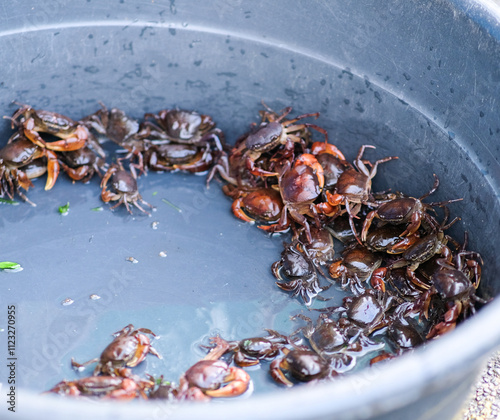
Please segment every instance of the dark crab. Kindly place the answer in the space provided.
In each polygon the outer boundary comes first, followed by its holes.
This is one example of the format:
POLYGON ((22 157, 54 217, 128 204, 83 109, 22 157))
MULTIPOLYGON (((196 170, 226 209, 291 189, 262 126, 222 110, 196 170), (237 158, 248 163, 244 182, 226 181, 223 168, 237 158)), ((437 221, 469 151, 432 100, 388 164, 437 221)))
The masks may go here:
POLYGON ((207 144, 198 146, 190 144, 167 143, 158 145, 152 144, 148 145, 147 149, 144 153, 144 159, 146 166, 150 169, 157 171, 184 171, 193 173, 204 172, 211 168, 213 161, 213 153, 210 149, 207 144))
POLYGON ((154 139, 165 140, 172 143, 198 145, 206 144, 211 140, 215 143, 216 149, 222 151, 223 149, 224 136, 221 130, 217 128, 215 123, 210 116, 197 113, 196 111, 192 111, 175 109, 160 110, 157 114, 145 113, 145 119, 151 119, 155 122, 147 121, 143 124, 143 129, 149 130, 148 138, 154 139))
POLYGON ((337 373, 331 369, 329 362, 318 354, 310 350, 298 348, 291 349, 285 348, 283 351, 284 355, 275 359, 271 364, 270 369, 271 377, 278 383, 291 388, 294 384, 286 375, 285 372, 288 372, 292 378, 301 382, 309 382, 327 377, 335 377, 337 373))
POLYGON ((441 207, 450 203, 462 200, 458 199, 432 203, 424 203, 421 201, 437 190, 439 183, 438 177, 434 174, 435 180, 433 187, 425 194, 419 198, 407 197, 405 196, 396 198, 380 205, 378 208, 368 213, 363 224, 361 239, 363 242, 366 240, 368 231, 374 218, 376 218, 385 223, 389 223, 394 225, 407 224, 406 229, 398 236, 409 236, 415 234, 419 228, 422 220, 426 221, 427 225, 432 225, 433 221, 427 211, 436 206, 441 207))
POLYGON ((224 153, 220 155, 217 163, 207 177, 207 185, 215 174, 219 173, 222 178, 228 182, 239 187, 244 186, 255 186, 255 180, 250 176, 260 177, 278 176, 277 171, 272 169, 273 163, 292 158, 295 151, 295 145, 300 145, 303 151, 310 137, 309 127, 315 129, 325 135, 327 142, 327 134, 325 130, 313 124, 307 123, 295 124, 300 120, 309 117, 318 117, 320 113, 303 114, 291 120, 285 120, 293 108, 289 107, 284 109, 281 115, 276 114, 273 110, 261 111, 262 121, 257 129, 239 138, 229 154, 224 153), (271 154, 271 159, 264 159, 265 165, 261 165, 262 157, 271 154))
POLYGON ((415 306, 428 318, 429 307, 433 296, 438 296, 445 302, 446 310, 441 321, 434 326, 427 335, 427 338, 432 338, 443 334, 454 329, 458 320, 459 316, 467 317, 469 313, 473 314, 476 312, 475 303, 479 303, 486 304, 488 301, 477 296, 476 291, 480 281, 480 266, 483 262, 481 257, 478 253, 470 251, 461 251, 455 256, 453 264, 445 259, 440 259, 436 262, 442 267, 431 276, 431 286, 421 297, 415 306))
POLYGON ((276 222, 280 217, 283 207, 283 203, 279 192, 271 188, 259 188, 250 191, 238 190, 232 205, 232 210, 234 215, 245 222, 254 223, 255 221, 260 222, 276 222))
POLYGON ((248 338, 238 341, 228 342, 229 350, 234 353, 234 362, 239 366, 245 367, 259 364, 261 360, 273 360, 289 342, 288 337, 286 337, 273 330, 266 330, 269 334, 265 337, 256 337, 248 338))
POLYGON ((101 109, 92 114, 87 116, 81 120, 81 123, 101 135, 105 136, 115 143, 123 147, 128 146, 138 146, 135 142, 139 137, 140 125, 137 120, 129 116, 122 110, 118 108, 107 109, 105 105, 101 103, 101 109))
POLYGON ((316 226, 320 226, 318 210, 314 202, 320 195, 324 181, 322 169, 314 156, 310 154, 303 154, 298 157, 292 166, 289 162, 285 162, 280 170, 279 183, 279 189, 282 199, 284 205, 279 220, 274 224, 258 227, 269 232, 279 232, 286 231, 289 227, 291 223, 289 217, 304 228, 308 242, 312 241, 308 217, 312 217, 315 220, 316 226))
POLYGON ((93 150, 88 147, 84 147, 75 151, 63 152, 60 155, 60 164, 69 177, 74 181, 80 181, 86 184, 96 173, 101 176, 100 170, 104 162, 99 158, 93 150))
POLYGON ((342 259, 334 262, 329 266, 329 274, 334 279, 340 279, 340 284, 343 289, 350 287, 351 291, 356 295, 362 294, 365 290, 363 283, 371 278, 374 271, 380 267, 383 261, 381 254, 374 253, 362 246, 358 245, 345 249, 342 254, 342 259))
POLYGON ((322 265, 324 265, 333 260, 335 255, 333 238, 329 231, 323 228, 318 228, 315 226, 311 226, 310 232, 311 236, 311 241, 307 242, 307 236, 304 231, 299 238, 303 250, 318 268, 322 265))
POLYGON ((104 350, 99 358, 93 359, 82 364, 80 364, 72 360, 72 366, 79 370, 92 363, 98 363, 94 370, 94 375, 101 373, 108 375, 115 376, 120 375, 120 368, 127 367, 135 367, 145 359, 146 355, 150 353, 161 359, 161 355, 151 346, 150 340, 145 334, 156 336, 151 330, 144 328, 136 329, 131 323, 121 330, 113 334, 115 338, 104 350))
POLYGON ((276 174, 256 167, 255 163, 263 153, 271 151, 279 146, 283 146, 286 150, 293 150, 294 144, 303 142, 304 135, 306 128, 312 128, 322 133, 325 137, 325 142, 328 143, 328 137, 326 131, 317 125, 306 123, 295 124, 299 121, 308 117, 318 117, 319 113, 302 114, 291 120, 284 120, 293 109, 289 107, 284 109, 282 114, 278 115, 273 112, 263 112, 264 119, 257 131, 249 134, 236 152, 234 153, 242 155, 242 161, 246 167, 253 175, 262 176, 275 176, 276 174), (266 123, 265 119, 269 120, 266 123))
POLYGON ((25 201, 34 205, 19 188, 26 190, 33 186, 31 178, 38 176, 40 172, 32 172, 28 171, 28 165, 43 157, 47 160, 46 166, 48 174, 46 183, 45 190, 50 190, 54 185, 57 179, 60 169, 56 154, 52 151, 38 146, 21 136, 16 135, 16 140, 9 143, 0 149, 0 169, 1 195, 7 194, 12 200, 15 192, 25 201))
POLYGON ((128 212, 132 214, 129 204, 131 204, 138 208, 140 211, 149 215, 149 213, 140 206, 139 202, 152 208, 152 205, 143 200, 138 191, 137 181, 133 174, 125 170, 121 164, 112 164, 104 176, 101 182, 101 197, 104 202, 117 201, 117 203, 110 208, 113 209, 117 207, 121 204, 124 204, 128 212), (111 180, 112 191, 108 190, 108 182, 111 180))
POLYGON ((288 292, 292 292, 292 296, 300 295, 306 305, 310 305, 313 298, 326 288, 320 286, 316 268, 313 262, 305 253, 300 251, 300 243, 296 241, 284 246, 285 248, 281 255, 281 259, 272 265, 272 272, 279 281, 275 283, 283 290, 288 292))
POLYGON ((385 293, 378 290, 369 289, 359 296, 349 296, 344 298, 343 306, 335 310, 344 313, 348 320, 359 327, 364 334, 369 335, 375 331, 389 325, 390 321, 389 312, 402 302, 399 298, 388 292, 385 293))
POLYGON ((374 146, 368 145, 362 145, 354 162, 355 168, 347 168, 338 178, 334 194, 326 191, 327 202, 333 206, 344 204, 350 220, 351 228, 357 240, 361 245, 361 241, 358 236, 353 219, 359 211, 362 204, 376 205, 371 195, 371 188, 372 180, 377 173, 378 165, 399 157, 393 156, 377 160, 369 170, 362 158, 366 148, 375 148, 374 146))

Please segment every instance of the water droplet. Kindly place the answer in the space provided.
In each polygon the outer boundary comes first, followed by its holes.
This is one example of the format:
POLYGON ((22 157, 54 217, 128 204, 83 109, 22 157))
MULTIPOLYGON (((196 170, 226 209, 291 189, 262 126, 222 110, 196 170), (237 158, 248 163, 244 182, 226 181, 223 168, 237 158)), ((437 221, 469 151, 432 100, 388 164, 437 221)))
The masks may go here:
POLYGON ((74 303, 74 300, 70 298, 67 298, 65 299, 60 303, 64 306, 68 306, 74 303))

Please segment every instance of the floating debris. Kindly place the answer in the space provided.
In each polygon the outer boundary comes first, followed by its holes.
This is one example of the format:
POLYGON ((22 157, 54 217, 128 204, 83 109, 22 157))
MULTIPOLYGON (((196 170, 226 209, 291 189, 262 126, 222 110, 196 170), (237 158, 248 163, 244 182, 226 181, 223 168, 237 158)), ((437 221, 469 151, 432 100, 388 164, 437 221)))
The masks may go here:
POLYGON ((164 258, 167 257, 167 253, 163 251, 162 250, 159 254, 159 256, 164 258))
POLYGON ((99 212, 104 210, 105 209, 101 206, 97 207, 91 208, 91 211, 99 212))
POLYGON ((0 262, 0 269, 3 270, 21 271, 22 269, 21 265, 19 263, 7 261, 2 261, 4 262, 0 262))
POLYGON ((182 209, 177 206, 176 205, 172 203, 168 200, 164 198, 163 197, 162 201, 170 206, 176 210, 180 213, 182 213, 182 209))
POLYGON ((152 229, 157 230, 158 228, 159 222, 157 221, 155 221, 151 223, 151 225, 152 229))
POLYGON ((19 205, 19 202, 13 200, 2 198, 0 198, 0 204, 6 204, 15 205, 19 205))
POLYGON ((64 306, 68 306, 74 303, 74 300, 70 298, 67 298, 65 299, 60 303, 64 306))
POLYGON ((92 294, 88 297, 92 300, 97 300, 101 298, 99 295, 95 294, 92 294))
POLYGON ((67 204, 59 207, 58 209, 60 214, 64 216, 68 215, 70 204, 68 201, 67 204))
POLYGON ((128 261, 134 264, 138 263, 139 261, 133 257, 128 257, 127 256, 126 261, 128 261))

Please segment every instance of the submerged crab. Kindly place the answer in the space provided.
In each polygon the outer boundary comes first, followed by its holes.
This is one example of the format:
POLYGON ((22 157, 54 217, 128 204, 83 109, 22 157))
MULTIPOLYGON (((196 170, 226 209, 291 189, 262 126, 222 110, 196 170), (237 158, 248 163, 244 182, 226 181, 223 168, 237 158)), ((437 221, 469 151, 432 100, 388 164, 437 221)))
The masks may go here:
POLYGON ((345 249, 342 255, 342 259, 334 262, 329 267, 330 276, 334 279, 340 279, 340 284, 343 289, 350 287, 354 295, 361 295, 365 290, 363 282, 368 281, 372 276, 376 269, 378 269, 382 263, 383 259, 381 255, 373 253, 366 248, 357 245, 353 247, 345 249))
POLYGON ((83 397, 98 397, 106 399, 128 400, 140 397, 147 399, 146 392, 153 387, 154 383, 148 380, 143 380, 139 378, 131 376, 127 377, 111 376, 93 376, 71 381, 63 380, 47 392, 54 393, 64 396, 83 397))
POLYGON ((310 305, 313 298, 326 288, 320 286, 316 268, 313 262, 305 253, 300 251, 300 243, 296 241, 286 246, 281 255, 281 259, 272 265, 272 272, 279 281, 275 283, 283 290, 291 292, 293 297, 299 295, 306 305, 310 305))
POLYGON ((216 344, 203 359, 196 363, 187 370, 180 379, 177 394, 178 399, 196 400, 200 401, 207 400, 211 398, 228 397, 235 397, 245 393, 248 389, 251 381, 250 377, 243 369, 230 366, 219 358, 229 349, 229 345, 225 340, 215 337, 211 341, 216 344))
POLYGON ((74 368, 81 369, 90 364, 98 362, 94 370, 94 376, 100 373, 115 376, 119 373, 118 369, 125 367, 135 367, 145 359, 146 355, 150 353, 161 359, 161 355, 151 346, 150 340, 145 334, 155 335, 151 330, 144 328, 136 329, 131 323, 121 330, 113 334, 115 338, 104 350, 99 358, 93 359, 82 364, 80 364, 72 360, 72 365, 74 368))
POLYGON ((328 361, 316 353, 310 350, 298 348, 290 349, 283 349, 284 356, 276 358, 271 364, 270 371, 272 378, 277 382, 288 387, 295 385, 285 374, 286 371, 295 379, 301 382, 309 382, 331 376, 336 376, 336 372, 332 370, 328 361))

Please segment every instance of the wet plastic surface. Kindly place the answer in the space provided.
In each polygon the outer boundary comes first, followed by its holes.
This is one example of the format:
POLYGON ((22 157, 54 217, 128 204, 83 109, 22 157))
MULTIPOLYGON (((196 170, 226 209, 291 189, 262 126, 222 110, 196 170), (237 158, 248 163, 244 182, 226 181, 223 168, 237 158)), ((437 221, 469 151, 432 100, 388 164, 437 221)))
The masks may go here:
MULTIPOLYGON (((15 108, 8 101, 15 100, 78 118, 97 110, 99 99, 109 107, 118 106, 136 117, 176 105, 212 115, 231 143, 257 119, 261 99, 276 110, 291 104, 295 113, 321 111, 317 124, 328 130, 330 137, 352 160, 361 144, 376 144, 369 159, 397 154, 400 159, 379 170, 374 189, 394 188, 418 196, 428 190, 436 172, 442 183, 433 201, 462 196, 465 201, 453 204, 452 213, 464 217, 451 233, 460 238, 464 230, 471 232, 470 247, 480 252, 486 262, 481 290, 484 296, 496 296, 500 286, 494 274, 500 269, 496 251, 498 240, 491 232, 498 229, 500 166, 498 107, 499 89, 497 23, 490 18, 486 30, 464 14, 468 2, 459 2, 457 10, 444 1, 406 4, 395 0, 382 9, 378 2, 362 1, 346 8, 343 2, 295 2, 292 8, 278 2, 259 6, 249 1, 201 3, 195 8, 181 1, 149 4, 123 2, 105 6, 83 1, 29 4, 18 1, 1 20, 0 49, 6 58, 0 86, 2 115, 10 115, 15 108)), ((168 365, 149 356, 142 370, 176 376, 201 355, 195 343, 215 330, 235 338, 261 333, 264 326, 290 331, 289 313, 302 307, 276 288, 268 266, 279 257, 281 238, 270 241, 254 227, 243 225, 229 214, 229 203, 215 184, 207 192, 201 177, 154 174, 140 181, 141 194, 159 209, 150 219, 136 213, 135 220, 122 211, 90 211, 101 205, 96 184, 85 186, 59 182, 51 192, 43 192, 40 180, 29 197, 39 206, 1 207, 3 258, 21 262, 24 272, 14 274, 0 273, 5 280, 0 302, 19 305, 20 386, 39 391, 72 374, 68 359, 86 360, 95 356, 114 332, 130 322, 153 330, 162 337, 153 344, 172 363, 168 365), (70 201, 70 214, 62 217, 56 208, 70 201), (163 197, 183 209, 183 214, 161 201, 163 197), (75 300, 71 306, 60 305, 67 296, 75 300), (126 261, 127 256, 138 259, 137 265, 126 261), (102 296, 100 300, 88 299, 92 293, 102 296), (160 222, 156 231, 150 226, 155 220, 160 222)), ((458 409, 482 357, 500 342, 498 334, 491 331, 499 309, 495 302, 451 335, 374 375, 357 376, 350 385, 296 390, 255 397, 247 413, 306 417, 337 413, 344 418, 370 415, 376 418, 398 418, 397 410, 413 410, 414 418, 449 418, 458 409), (309 400, 307 407, 298 411, 295 402, 309 400)), ((28 393, 32 406, 22 408, 27 418, 31 409, 62 411, 67 402, 50 402, 28 393)), ((197 408, 176 411, 177 417, 196 417, 197 408)), ((215 417, 227 409, 218 404, 203 416, 215 417)), ((114 409, 103 408, 92 414, 104 416, 114 409)), ((3 132, 8 133, 8 121, 2 122, 3 132)))

